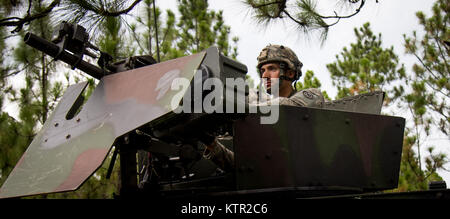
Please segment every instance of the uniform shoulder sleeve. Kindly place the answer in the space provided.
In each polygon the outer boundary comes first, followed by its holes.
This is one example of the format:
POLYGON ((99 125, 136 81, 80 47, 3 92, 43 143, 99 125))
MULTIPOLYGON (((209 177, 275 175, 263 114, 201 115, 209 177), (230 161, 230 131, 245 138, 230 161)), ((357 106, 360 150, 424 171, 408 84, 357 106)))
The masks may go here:
POLYGON ((319 107, 319 108, 323 107, 324 103, 325 102, 324 97, 319 89, 315 88, 308 88, 310 89, 306 89, 298 91, 293 95, 289 97, 290 101, 294 102, 297 106, 312 107, 319 107))

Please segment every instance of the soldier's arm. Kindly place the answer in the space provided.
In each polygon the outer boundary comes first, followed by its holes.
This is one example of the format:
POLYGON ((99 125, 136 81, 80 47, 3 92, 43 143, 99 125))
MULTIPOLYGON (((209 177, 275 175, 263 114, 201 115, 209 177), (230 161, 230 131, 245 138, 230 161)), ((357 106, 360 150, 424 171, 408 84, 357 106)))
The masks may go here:
POLYGON ((296 106, 313 107, 319 107, 321 108, 324 104, 325 101, 323 96, 319 89, 315 88, 310 88, 308 89, 302 90, 297 92, 292 96, 288 98, 285 98, 281 97, 280 100, 280 105, 292 105, 296 106))
POLYGON ((234 169, 234 152, 228 149, 217 140, 217 137, 213 142, 212 144, 207 145, 203 154, 204 158, 210 160, 221 168, 222 170, 226 171, 230 171, 234 169))
POLYGON ((301 106, 304 107, 317 107, 321 108, 324 104, 324 98, 322 94, 319 89, 315 88, 311 88, 303 90, 297 92, 293 95, 290 97, 279 97, 272 99, 270 99, 265 102, 254 104, 252 104, 256 106, 277 105, 301 106))

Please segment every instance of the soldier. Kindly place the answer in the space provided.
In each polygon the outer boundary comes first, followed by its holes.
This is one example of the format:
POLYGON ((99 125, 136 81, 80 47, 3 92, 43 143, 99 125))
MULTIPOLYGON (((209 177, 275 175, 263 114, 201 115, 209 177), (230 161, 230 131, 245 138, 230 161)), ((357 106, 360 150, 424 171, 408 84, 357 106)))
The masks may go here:
MULTIPOLYGON (((313 88, 298 91, 292 86, 293 82, 298 80, 302 74, 301 70, 302 64, 298 59, 295 53, 290 48, 280 45, 267 45, 261 52, 257 58, 258 62, 257 66, 260 76, 264 80, 264 85, 268 93, 272 93, 272 88, 279 87, 279 96, 272 100, 268 101, 268 104, 273 104, 297 106, 308 107, 322 107, 324 103, 324 98, 319 89, 313 88), (274 83, 279 83, 276 87, 274 83)), ((206 159, 210 159, 222 169, 226 171, 234 168, 234 153, 226 148, 218 141, 216 137, 210 136, 206 134, 202 140, 206 147, 203 155, 206 159)))

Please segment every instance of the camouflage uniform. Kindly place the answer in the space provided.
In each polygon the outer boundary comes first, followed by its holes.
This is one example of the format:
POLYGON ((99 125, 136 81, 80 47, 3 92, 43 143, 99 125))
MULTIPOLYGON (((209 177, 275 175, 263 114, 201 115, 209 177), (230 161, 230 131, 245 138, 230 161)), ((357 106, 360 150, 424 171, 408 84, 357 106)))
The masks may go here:
MULTIPOLYGON (((301 71, 302 64, 292 50, 286 47, 277 45, 270 45, 264 48, 258 57, 258 70, 263 65, 270 62, 278 62, 283 63, 288 66, 279 65, 283 68, 285 67, 295 71, 294 80, 298 80, 302 74, 301 71)), ((323 96, 319 89, 315 88, 310 88, 294 92, 288 97, 279 97, 265 101, 267 102, 259 103, 256 105, 284 105, 306 107, 322 108, 325 101, 323 96)), ((214 144, 214 151, 205 150, 203 155, 205 159, 210 159, 223 170, 230 170, 234 168, 234 153, 223 145, 216 139, 213 144, 214 144)), ((285 76, 285 69, 280 70, 280 79, 289 80, 285 76)))
POLYGON ((322 108, 325 102, 324 97, 319 89, 315 88, 308 88, 310 89, 305 89, 294 93, 289 97, 279 97, 269 100, 266 102, 256 105, 283 105, 294 106, 307 107, 322 108))

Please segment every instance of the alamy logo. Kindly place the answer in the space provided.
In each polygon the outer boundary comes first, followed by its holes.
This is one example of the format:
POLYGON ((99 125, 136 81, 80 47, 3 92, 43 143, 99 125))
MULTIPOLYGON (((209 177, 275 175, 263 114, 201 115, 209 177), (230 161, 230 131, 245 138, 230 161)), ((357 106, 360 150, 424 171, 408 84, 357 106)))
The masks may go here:
MULTIPOLYGON (((212 77, 204 77, 201 70, 197 70, 192 81, 182 77, 178 77, 177 73, 170 74, 168 78, 173 79, 170 88, 173 91, 178 91, 172 99, 171 103, 171 107, 175 113, 254 113, 260 113, 268 116, 261 116, 261 124, 273 124, 277 122, 279 117, 279 107, 277 99, 279 90, 279 86, 278 79, 272 79, 271 85, 271 95, 265 95, 265 91, 263 91, 263 79, 260 84, 258 94, 253 94, 246 97, 245 92, 247 82, 241 78, 226 78, 225 85, 220 79, 212 77), (182 98, 182 103, 177 102, 182 98)), ((164 80, 162 92, 166 93, 167 83, 168 80, 164 80)))
POLYGON ((156 99, 159 100, 168 92, 171 87, 171 82, 175 79, 180 77, 180 72, 182 72, 178 69, 174 69, 164 74, 159 80, 157 84, 157 86, 155 90, 158 92, 156 99))

